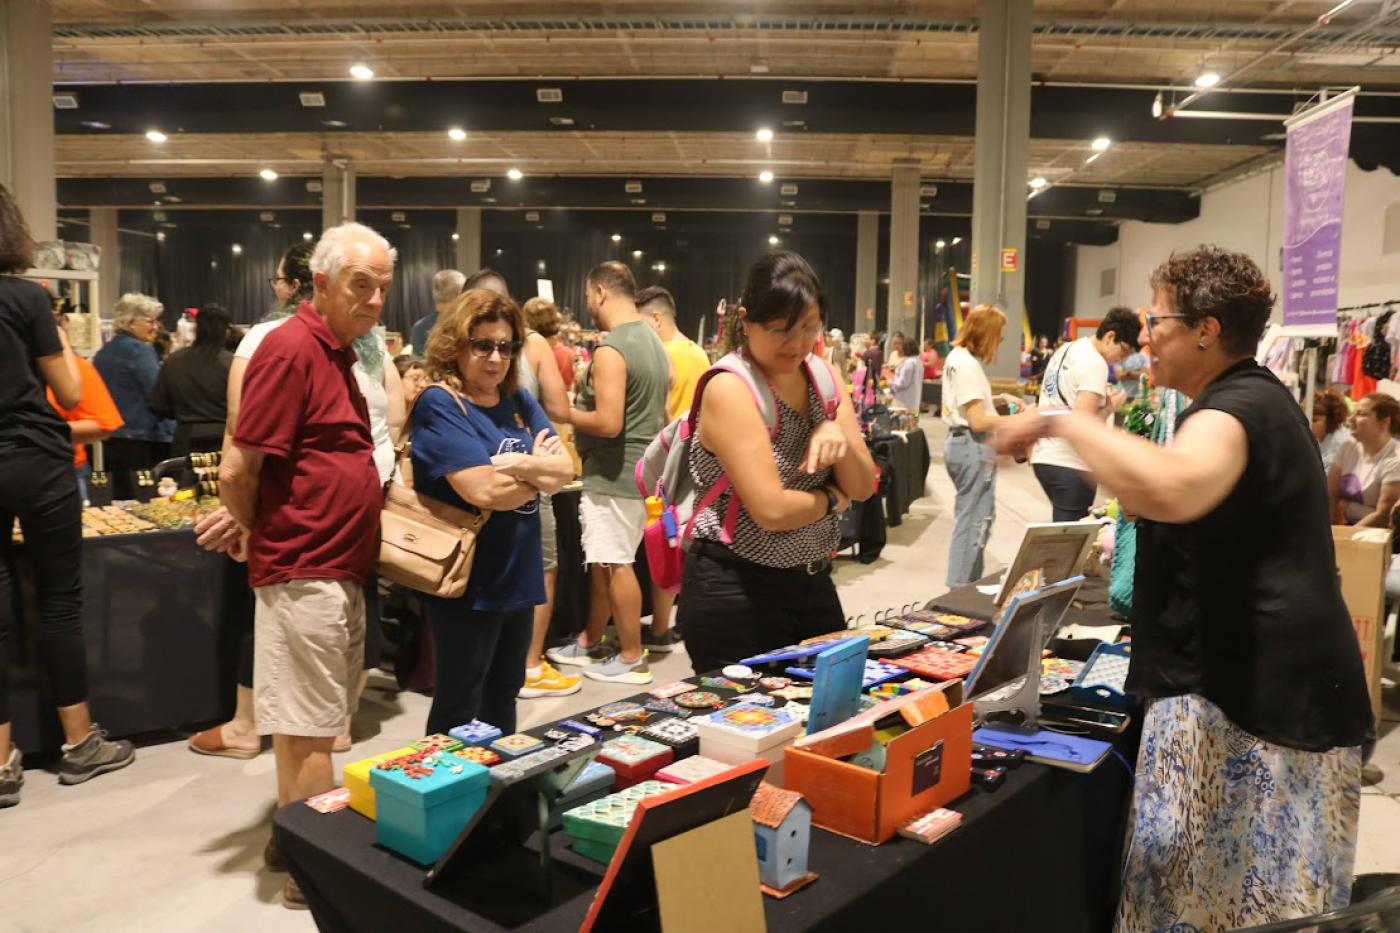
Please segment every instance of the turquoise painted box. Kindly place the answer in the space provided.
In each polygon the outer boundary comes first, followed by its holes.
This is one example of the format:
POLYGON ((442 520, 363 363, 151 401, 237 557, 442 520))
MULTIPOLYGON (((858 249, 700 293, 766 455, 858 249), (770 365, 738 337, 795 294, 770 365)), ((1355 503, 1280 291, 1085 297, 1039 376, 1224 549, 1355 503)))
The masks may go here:
POLYGON ((371 769, 370 782, 376 793, 376 839, 378 843, 425 866, 436 862, 484 803, 490 781, 488 769, 455 756, 443 756, 444 764, 422 763, 429 773, 415 778, 404 770, 371 769))

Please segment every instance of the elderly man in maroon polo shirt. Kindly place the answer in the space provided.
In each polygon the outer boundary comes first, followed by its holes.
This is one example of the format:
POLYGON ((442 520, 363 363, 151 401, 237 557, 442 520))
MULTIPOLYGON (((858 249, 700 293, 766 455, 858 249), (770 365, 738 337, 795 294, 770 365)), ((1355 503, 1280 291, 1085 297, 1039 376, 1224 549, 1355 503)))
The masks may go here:
MULTIPOLYGON (((285 324, 268 335, 247 367, 232 448, 220 467, 221 499, 239 528, 234 553, 245 552, 256 597, 254 689, 255 716, 259 733, 273 735, 279 806, 334 788, 331 747, 351 713, 363 654, 366 609, 361 588, 378 548, 378 524, 382 495, 374 462, 367 407, 351 370, 356 358, 350 343, 376 326, 392 279, 396 254, 385 239, 369 228, 351 222, 326 231, 312 254, 315 295, 285 324)), ((289 908, 306 905, 300 891, 289 876, 283 900, 289 908)), ((273 840, 265 859, 273 869, 286 865, 273 840)))

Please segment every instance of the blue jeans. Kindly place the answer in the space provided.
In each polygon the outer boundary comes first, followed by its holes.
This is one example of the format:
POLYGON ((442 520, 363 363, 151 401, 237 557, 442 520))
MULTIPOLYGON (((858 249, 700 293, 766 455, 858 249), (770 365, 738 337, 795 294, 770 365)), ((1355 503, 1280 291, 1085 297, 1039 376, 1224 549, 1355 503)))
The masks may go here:
POLYGON ((954 511, 955 521, 950 550, 946 582, 949 587, 963 586, 983 576, 983 554, 989 536, 995 509, 995 455, 993 449, 971 433, 951 434, 945 440, 944 452, 945 466, 956 491, 954 511))

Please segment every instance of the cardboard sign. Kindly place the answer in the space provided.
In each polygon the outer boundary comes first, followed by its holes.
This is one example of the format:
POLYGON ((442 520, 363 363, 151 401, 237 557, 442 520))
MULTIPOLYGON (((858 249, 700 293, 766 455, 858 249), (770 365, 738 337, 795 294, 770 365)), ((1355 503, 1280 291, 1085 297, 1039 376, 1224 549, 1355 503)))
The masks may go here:
POLYGON ((1003 248, 1001 251, 1001 271, 1014 273, 1018 270, 1019 254, 1018 248, 1003 248))
POLYGON ((1390 533, 1388 529, 1343 527, 1333 527, 1337 563, 1343 597, 1353 621, 1361 649, 1363 668, 1372 704, 1373 714, 1379 724, 1381 709, 1381 676, 1384 665, 1384 623, 1385 579, 1391 558, 1390 533))
POLYGON ((752 819, 746 809, 654 844, 651 848, 662 929, 667 933, 715 933, 717 917, 724 918, 719 927, 727 933, 763 933, 766 929, 752 819))

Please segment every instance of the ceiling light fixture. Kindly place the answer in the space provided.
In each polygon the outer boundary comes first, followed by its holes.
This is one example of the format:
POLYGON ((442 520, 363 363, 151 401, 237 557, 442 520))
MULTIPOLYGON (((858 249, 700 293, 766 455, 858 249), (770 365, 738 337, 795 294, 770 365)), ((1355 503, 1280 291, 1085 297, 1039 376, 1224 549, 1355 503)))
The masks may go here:
POLYGON ((1219 74, 1214 72, 1204 72, 1195 79, 1194 83, 1197 88, 1208 89, 1217 85, 1221 79, 1219 74))
POLYGON ((770 142, 774 139, 774 134, 772 130, 766 127, 758 129, 755 134, 755 137, 758 142, 765 143, 770 142))
POLYGON ((635 259, 640 259, 644 255, 644 251, 640 249, 632 251, 632 257, 635 259))
POLYGON ((960 236, 954 236, 951 242, 955 246, 962 242, 962 238, 960 236))
POLYGON ((259 175, 263 180, 271 182, 277 180, 279 176, 277 172, 270 168, 264 168, 260 170, 259 175))
POLYGON ((459 127, 450 127, 447 132, 448 135, 451 140, 459 142, 465 140, 467 136, 467 134, 465 130, 459 127))
POLYGON ((155 235, 155 239, 159 242, 164 242, 166 238, 166 233, 163 231, 157 231, 155 235))
POLYGON ((1037 191, 1045 188, 1048 184, 1047 180, 1042 176, 1036 176, 1029 180, 1029 186, 1037 191))
POLYGON ((308 231, 302 233, 302 237, 304 241, 309 241, 313 239, 313 234, 308 231))
POLYGON ((372 68, 362 63, 356 63, 349 67, 349 74, 355 79, 361 81, 368 81, 373 79, 375 74, 372 68))
POLYGON ((517 181, 523 179, 523 172, 517 168, 510 168, 506 173, 508 178, 513 181, 517 181))
POLYGON ((1084 164, 1087 165, 1091 164, 1097 160, 1102 153, 1098 153, 1096 152, 1087 157, 1084 164))
POLYGON ((780 241, 779 237, 775 235, 770 235, 768 238, 768 242, 770 246, 775 246, 779 245, 780 241))
POLYGON ((239 243, 234 243, 231 247, 231 252, 235 255, 241 255, 243 251, 243 247, 239 243))
POLYGON ((935 246, 936 250, 941 252, 947 245, 946 241, 940 239, 935 242, 935 246))
POLYGON ((620 233, 615 233, 611 235, 611 242, 617 243, 621 241, 622 237, 620 233))
POLYGON ((159 130, 155 129, 150 129, 145 134, 146 138, 153 143, 161 144, 167 141, 167 135, 159 130))
POLYGON ((111 129, 111 124, 102 121, 92 120, 81 121, 81 125, 96 130, 104 130, 111 129))
POLYGON ((1091 146, 1094 151, 1100 153, 1110 148, 1112 144, 1111 138, 1104 136, 1099 136, 1092 141, 1091 146))
POLYGON ((1152 103, 1151 113, 1154 118, 1161 118, 1164 111, 1163 95, 1162 91, 1158 91, 1152 103))
POLYGON ((772 172, 764 169, 758 176, 758 180, 762 183, 770 183, 774 180, 774 176, 772 172))
POLYGON ((455 242, 460 240, 460 234, 457 232, 453 232, 451 235, 451 239, 455 242))

